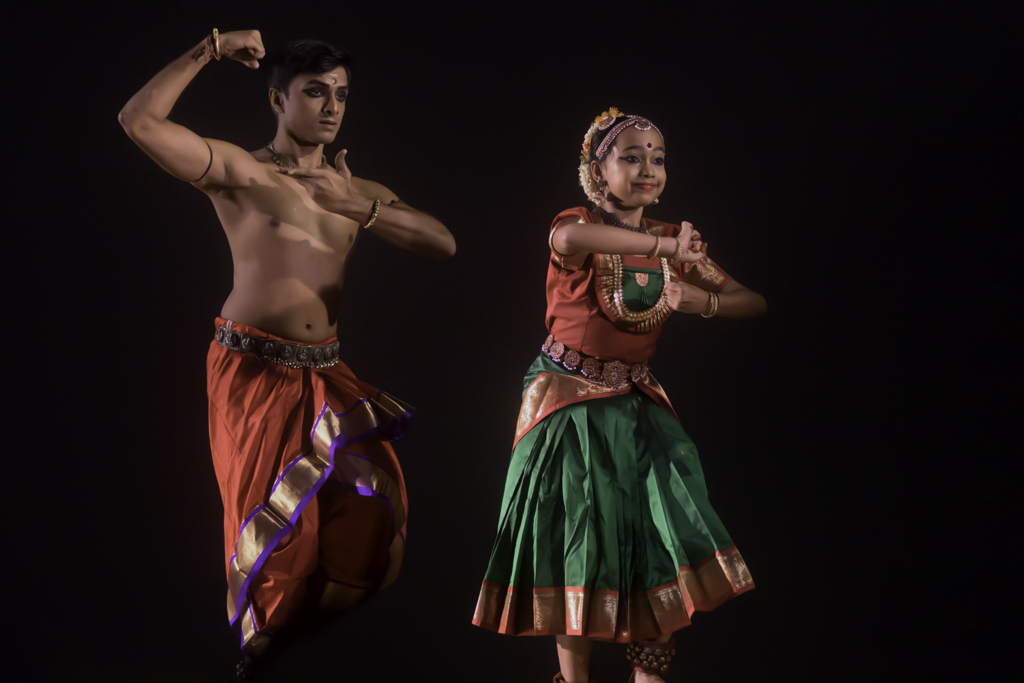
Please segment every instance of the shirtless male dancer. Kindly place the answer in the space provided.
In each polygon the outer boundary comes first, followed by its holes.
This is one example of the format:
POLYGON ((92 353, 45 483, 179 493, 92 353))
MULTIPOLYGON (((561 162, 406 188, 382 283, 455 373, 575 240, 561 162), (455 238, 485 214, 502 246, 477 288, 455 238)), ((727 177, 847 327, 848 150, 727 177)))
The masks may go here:
POLYGON ((348 55, 328 44, 310 40, 293 42, 281 61, 271 66, 269 99, 278 121, 272 144, 250 153, 228 142, 204 138, 167 118, 186 85, 211 61, 228 58, 255 69, 265 54, 259 31, 216 32, 156 74, 125 106, 118 118, 130 138, 171 175, 192 185, 210 197, 229 241, 234 267, 233 289, 224 303, 207 359, 211 451, 223 501, 229 621, 240 625, 243 654, 240 678, 281 628, 306 612, 347 611, 397 576, 404 548, 407 501, 401 470, 389 442, 400 437, 412 407, 358 380, 338 358, 337 315, 346 258, 362 226, 398 246, 442 260, 455 254, 455 239, 440 222, 408 206, 382 184, 352 176, 340 151, 332 169, 323 156, 324 145, 333 142, 345 111, 350 79, 348 55))

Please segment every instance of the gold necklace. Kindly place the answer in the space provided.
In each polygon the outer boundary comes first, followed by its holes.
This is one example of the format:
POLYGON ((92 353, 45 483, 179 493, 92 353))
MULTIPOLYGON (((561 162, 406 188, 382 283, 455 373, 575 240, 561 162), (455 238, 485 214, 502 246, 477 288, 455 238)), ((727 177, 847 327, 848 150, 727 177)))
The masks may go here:
POLYGON ((653 306, 643 311, 633 311, 626 307, 623 298, 623 280, 622 259, 621 255, 609 255, 611 260, 611 277, 603 276, 601 285, 602 293, 606 304, 619 320, 635 327, 636 332, 647 332, 661 325, 671 315, 671 310, 667 300, 666 288, 671 276, 671 270, 667 258, 659 258, 663 276, 662 290, 658 300, 653 306))
MULTIPOLYGON (((283 155, 276 150, 271 141, 265 148, 272 153, 272 161, 278 166, 288 168, 299 168, 298 164, 283 155)), ((316 168, 321 169, 328 168, 325 155, 322 155, 322 159, 321 164, 316 168)))

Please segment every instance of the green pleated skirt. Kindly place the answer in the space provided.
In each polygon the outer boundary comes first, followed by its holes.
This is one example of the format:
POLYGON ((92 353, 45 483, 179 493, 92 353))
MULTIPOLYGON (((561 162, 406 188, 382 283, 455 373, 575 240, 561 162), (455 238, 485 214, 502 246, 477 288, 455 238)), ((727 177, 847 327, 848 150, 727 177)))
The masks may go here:
MULTIPOLYGON (((570 634, 625 641, 643 640, 687 626, 694 610, 708 610, 753 586, 749 572, 715 510, 711 507, 696 447, 676 419, 640 390, 588 400, 557 409, 530 430, 515 446, 508 472, 497 533, 473 623, 499 632, 521 635, 570 634)), ((541 372, 567 372, 543 355, 536 360, 526 378, 527 387, 541 372)))

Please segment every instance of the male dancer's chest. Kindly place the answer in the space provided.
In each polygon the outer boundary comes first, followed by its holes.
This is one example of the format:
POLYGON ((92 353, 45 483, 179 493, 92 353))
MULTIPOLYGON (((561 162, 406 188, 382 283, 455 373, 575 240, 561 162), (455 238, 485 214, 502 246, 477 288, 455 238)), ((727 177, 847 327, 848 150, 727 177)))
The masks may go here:
POLYGON ((214 200, 226 232, 233 246, 242 247, 244 251, 256 250, 265 257, 272 257, 274 251, 291 252, 297 249, 319 262, 332 261, 338 265, 343 264, 355 240, 359 227, 355 221, 325 210, 314 202, 304 187, 290 178, 281 178, 281 182, 270 184, 253 184, 249 187, 214 200))

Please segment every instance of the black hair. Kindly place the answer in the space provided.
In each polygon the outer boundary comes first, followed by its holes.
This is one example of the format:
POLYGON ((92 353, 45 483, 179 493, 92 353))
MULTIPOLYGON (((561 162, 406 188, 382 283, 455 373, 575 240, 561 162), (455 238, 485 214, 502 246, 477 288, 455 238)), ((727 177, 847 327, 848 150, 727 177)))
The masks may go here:
POLYGON ((348 53, 333 45, 319 40, 303 39, 288 43, 286 50, 274 59, 268 75, 268 87, 278 90, 287 97, 288 85, 294 77, 301 73, 323 73, 343 65, 350 81, 351 71, 352 58, 348 53))

